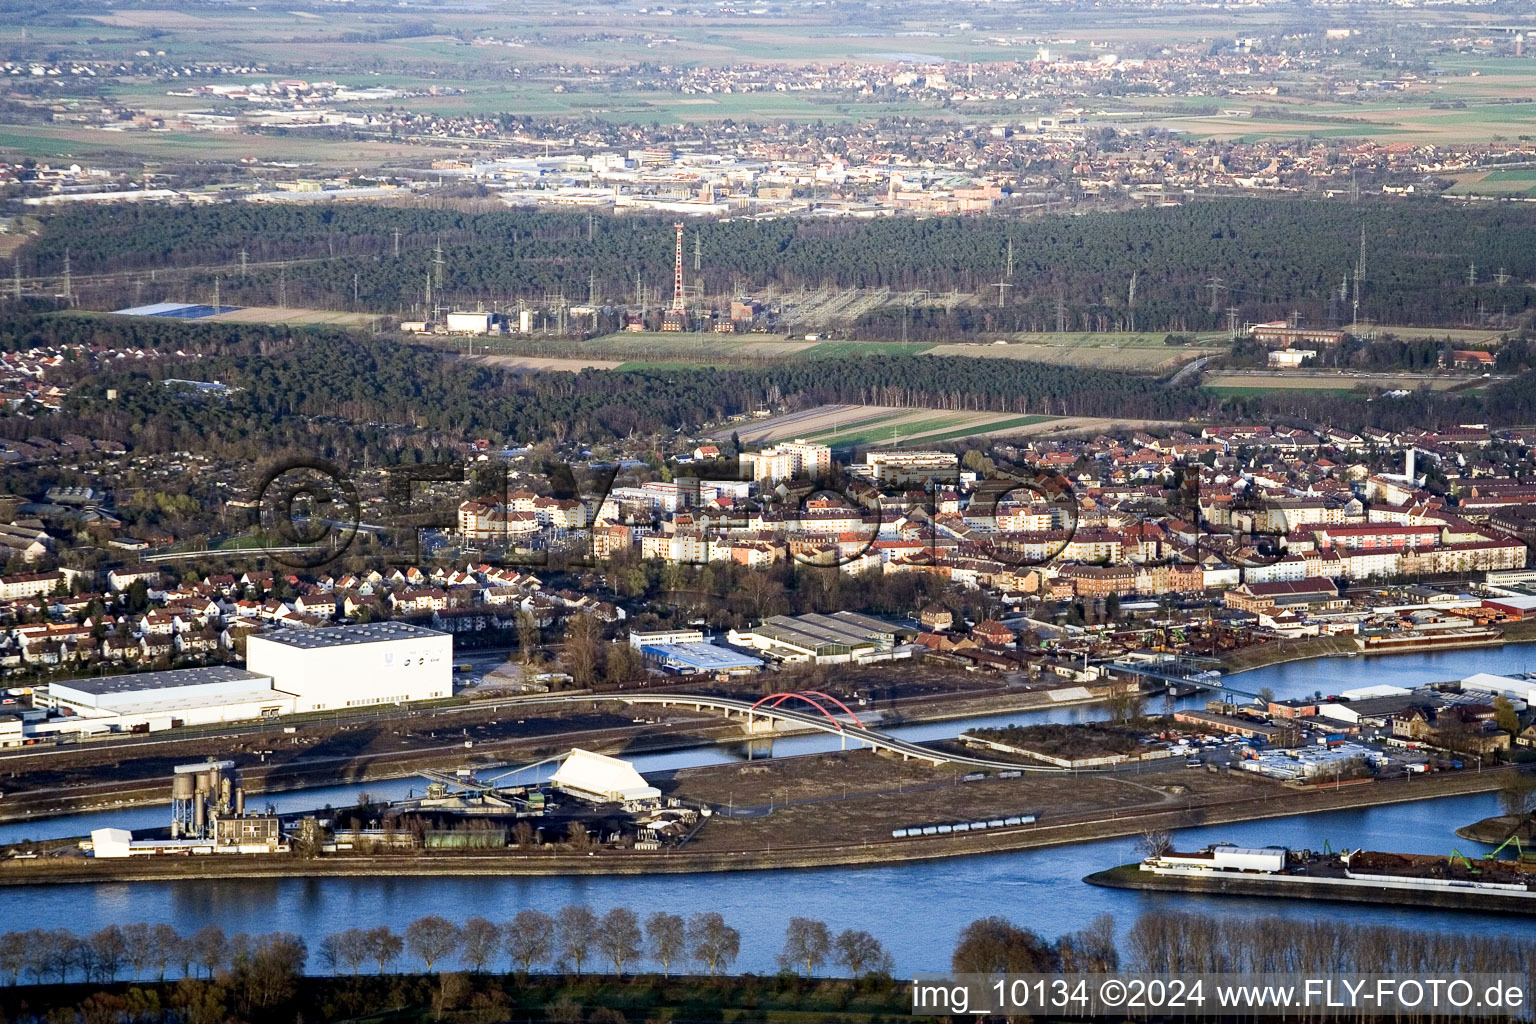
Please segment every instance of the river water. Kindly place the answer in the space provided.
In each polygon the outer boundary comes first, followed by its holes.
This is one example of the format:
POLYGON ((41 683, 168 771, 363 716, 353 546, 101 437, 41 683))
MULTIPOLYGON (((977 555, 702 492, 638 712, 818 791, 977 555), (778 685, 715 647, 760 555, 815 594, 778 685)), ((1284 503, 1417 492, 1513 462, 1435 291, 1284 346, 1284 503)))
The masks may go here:
MULTIPOLYGON (((4 892, 4 929, 65 925, 83 932, 114 922, 164 921, 186 932, 214 922, 230 932, 286 930, 306 935, 313 947, 327 931, 383 923, 399 928, 414 917, 437 912, 457 921, 478 914, 503 921, 527 905, 553 912, 566 903, 584 902, 599 912, 621 904, 641 912, 718 910, 743 934, 738 970, 771 971, 787 920, 794 915, 821 917, 835 928, 865 928, 886 942, 899 974, 944 969, 955 938, 966 922, 998 913, 1051 937, 1081 927, 1098 913, 1112 913, 1123 930, 1143 908, 1176 906, 1216 914, 1323 917, 1403 924, 1430 930, 1487 930, 1487 915, 1254 898, 1213 898, 1100 889, 1080 882, 1087 873, 1137 858, 1135 838, 892 866, 676 876, 473 879, 359 878, 74 885, 15 889, 4 892)), ((1487 794, 1185 830, 1175 840, 1182 849, 1226 839, 1243 845, 1348 846, 1445 854, 1459 845, 1475 858, 1484 848, 1455 839, 1454 828, 1497 812, 1497 796, 1487 794)), ((1252 692, 1267 686, 1281 697, 1328 693, 1384 681, 1400 685, 1460 678, 1481 671, 1514 675, 1536 665, 1536 645, 1295 663, 1243 673, 1233 683, 1252 692)), ((145 827, 167 820, 165 807, 77 815, 0 827, 0 841, 77 834, 102 826, 145 827)), ((1089 706, 903 727, 892 731, 908 739, 949 738, 968 726, 1016 721, 1072 721, 1099 717, 1103 710, 1089 706)), ((281 794, 271 801, 284 811, 352 801, 360 787, 377 796, 404 796, 420 779, 281 794)), ((741 752, 731 748, 705 748, 635 757, 641 771, 655 771, 734 760, 741 752)), ((819 735, 776 740, 776 756, 837 748, 837 738, 819 735)), ((1536 919, 1498 918, 1501 931, 1536 938, 1536 919)))

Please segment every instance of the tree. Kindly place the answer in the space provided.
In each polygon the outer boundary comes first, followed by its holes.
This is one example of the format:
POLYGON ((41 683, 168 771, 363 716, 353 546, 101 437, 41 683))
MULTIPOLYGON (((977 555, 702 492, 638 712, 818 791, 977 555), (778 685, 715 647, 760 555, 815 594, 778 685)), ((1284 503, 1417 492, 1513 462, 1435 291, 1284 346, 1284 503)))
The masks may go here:
POLYGON ((591 836, 586 827, 581 822, 573 821, 568 825, 567 831, 568 843, 573 851, 581 852, 589 850, 593 844, 591 836))
POLYGON ((341 952, 341 933, 329 933, 322 939, 319 949, 319 956, 328 973, 332 975, 338 975, 345 962, 341 952))
POLYGON ((335 963, 346 966, 355 975, 359 973, 362 965, 373 959, 372 939, 369 933, 357 928, 351 928, 327 936, 322 946, 322 957, 329 959, 334 956, 335 963))
POLYGON ((999 915, 973 921, 962 930, 952 955, 951 968, 956 973, 992 974, 997 973, 1047 973, 1056 970, 1059 958, 1050 943, 1034 932, 1017 926, 999 915))
POLYGON ((133 971, 135 977, 142 977, 153 960, 155 953, 155 940, 152 928, 146 922, 133 922, 122 927, 121 932, 125 947, 125 959, 133 971))
POLYGON ((404 941, 385 924, 365 931, 364 936, 368 951, 368 958, 378 964, 378 974, 383 975, 388 964, 399 958, 404 948, 404 941))
POLYGON ((740 932, 729 926, 718 912, 700 912, 691 916, 687 924, 686 935, 693 959, 706 967, 713 978, 719 969, 728 968, 740 951, 740 932))
POLYGON ((626 907, 614 907, 604 914, 599 922, 598 943, 603 953, 613 965, 616 976, 622 976, 625 964, 637 959, 640 955, 643 936, 638 917, 634 911, 626 907))
POLYGON ((532 614, 526 610, 519 612, 516 623, 518 647, 523 665, 531 665, 537 653, 541 637, 538 622, 532 614))
POLYGON ((602 651, 602 627, 594 615, 583 612, 571 616, 567 619, 561 654, 561 662, 577 687, 587 688, 595 681, 600 666, 602 651))
POLYGON ((1523 773, 1516 773, 1508 776, 1501 786, 1499 793, 1500 806, 1505 815, 1516 817, 1524 817, 1536 809, 1536 777, 1523 773))
POLYGON ((685 922, 681 916, 658 910, 647 918, 645 926, 650 956, 652 960, 662 965, 665 977, 669 977, 671 963, 684 954, 687 947, 685 922))
POLYGON ((781 967, 788 969, 803 965, 807 977, 826 961, 831 948, 831 941, 829 931, 825 923, 818 920, 794 916, 788 923, 783 949, 777 959, 781 967))
POLYGON ((1149 828, 1143 831, 1139 840, 1139 844, 1143 857, 1147 859, 1163 856, 1173 849, 1172 833, 1165 829, 1149 828))
POLYGON ((286 1001, 294 994, 297 979, 303 972, 308 956, 308 948, 303 939, 290 933, 277 932, 262 936, 257 941, 253 950, 243 957, 236 978, 248 1004, 258 1008, 270 1007, 286 1001))
POLYGON ((97 968, 109 983, 115 981, 129 950, 122 929, 116 925, 109 925, 92 934, 89 941, 89 949, 97 968))
POLYGON ((1084 972, 1103 973, 1116 971, 1119 965, 1119 955, 1115 940, 1115 928, 1113 915, 1105 913, 1096 915, 1085 928, 1063 937, 1056 943, 1061 962, 1061 970, 1065 973, 1079 973, 1084 972))
POLYGON ((873 972, 889 973, 893 966, 893 959, 884 949, 882 943, 867 931, 849 929, 839 933, 833 942, 836 962, 849 970, 851 976, 856 979, 873 972))
POLYGON ((589 956, 598 932, 598 917, 591 909, 583 905, 572 904, 562 907, 556 916, 555 927, 557 947, 560 961, 572 963, 578 976, 582 973, 584 962, 589 956))
POLYGON ((1495 697, 1492 703, 1495 713, 1495 720, 1498 728, 1513 735, 1518 734, 1520 730, 1520 719, 1511 702, 1507 697, 1500 695, 1495 697))
POLYGON ((440 915, 429 915, 412 921, 406 928, 405 937, 406 944, 414 954, 421 958, 429 974, 438 961, 453 954, 459 947, 462 937, 459 927, 440 915))
POLYGON ((10 985, 18 984, 21 973, 27 962, 27 945, 25 933, 11 931, 0 935, 0 971, 8 976, 10 985))
POLYGON ((223 930, 215 925, 207 925, 196 932, 190 937, 189 942, 193 960, 207 971, 207 976, 211 979, 217 969, 226 963, 229 955, 228 940, 223 930))
POLYGON ((512 921, 503 927, 505 949, 513 961, 521 965, 525 974, 531 972, 532 964, 545 962, 551 956, 555 926, 555 920, 544 912, 529 907, 517 912, 512 921))
POLYGON ((466 921, 462 930, 462 956, 464 961, 472 966, 476 973, 483 972, 487 963, 493 959, 500 947, 501 939, 501 930, 498 926, 481 916, 473 916, 466 921))

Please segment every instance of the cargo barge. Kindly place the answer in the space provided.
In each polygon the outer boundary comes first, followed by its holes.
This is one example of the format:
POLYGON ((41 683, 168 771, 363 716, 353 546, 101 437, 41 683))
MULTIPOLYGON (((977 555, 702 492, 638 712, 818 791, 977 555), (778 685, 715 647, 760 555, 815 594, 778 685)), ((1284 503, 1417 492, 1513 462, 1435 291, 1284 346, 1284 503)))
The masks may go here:
POLYGON ((1084 881, 1105 887, 1190 893, 1312 899, 1485 912, 1536 914, 1536 865, 1523 858, 1516 861, 1468 858, 1455 850, 1447 857, 1348 849, 1337 853, 1269 847, 1254 850, 1220 843, 1194 853, 1168 852, 1087 876, 1084 881))

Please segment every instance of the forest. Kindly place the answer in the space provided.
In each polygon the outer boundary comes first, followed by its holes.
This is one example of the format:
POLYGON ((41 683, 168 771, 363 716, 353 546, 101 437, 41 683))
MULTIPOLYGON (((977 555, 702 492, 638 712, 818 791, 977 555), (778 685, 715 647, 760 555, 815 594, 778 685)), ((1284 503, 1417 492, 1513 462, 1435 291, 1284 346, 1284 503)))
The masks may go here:
MULTIPOLYGON (((1144 376, 1012 360, 982 360, 924 355, 832 358, 732 370, 666 368, 625 371, 535 372, 465 362, 441 350, 334 328, 294 328, 73 314, 27 314, 0 318, 0 350, 76 344, 115 348, 154 348, 169 358, 101 368, 67 362, 50 377, 71 389, 55 421, 56 430, 122 441, 142 451, 206 450, 241 458, 260 458, 285 447, 340 459, 368 454, 378 464, 435 459, 430 450, 480 436, 520 443, 602 443, 633 436, 666 436, 771 405, 792 410, 831 402, 1073 416, 1178 420, 1201 417, 1395 428, 1479 421, 1507 424, 1536 422, 1536 391, 1529 373, 1476 394, 1432 394, 1426 391, 1391 399, 1299 391, 1221 398, 1196 387, 1173 387, 1144 376), (203 395, 161 385, 166 378, 219 380, 235 389, 225 396, 203 395)), ((0 437, 24 438, 36 432, 35 420, 9 409, 0 413, 0 437)))
MULTIPOLYGON (((79 343, 203 353, 194 364, 177 359, 90 372, 82 369, 61 414, 60 428, 124 440, 155 451, 241 445, 255 455, 284 444, 327 455, 374 447, 386 462, 398 446, 386 440, 402 432, 431 432, 453 441, 479 436, 519 441, 594 442, 690 429, 763 406, 773 395, 792 407, 833 402, 858 402, 957 409, 1095 416, 1186 417, 1210 400, 1194 388, 1168 388, 1148 378, 1105 371, 1083 371, 1020 361, 911 356, 830 359, 732 371, 678 369, 539 374, 466 363, 439 350, 337 329, 297 329, 60 314, 0 318, 0 349, 79 343), (236 389, 226 397, 199 396, 159 385, 160 380, 190 376, 221 381, 236 389)), ((36 430, 29 420, 16 420, 9 428, 23 436, 36 430)))
MULTIPOLYGON (((1516 203, 1473 207, 1412 200, 1345 205, 1321 200, 1222 199, 1131 211, 1029 218, 890 218, 871 220, 704 220, 689 226, 688 251, 699 245, 703 294, 717 296, 827 287, 994 294, 1012 242, 1015 263, 1006 305, 944 308, 936 303, 876 311, 856 327, 860 336, 931 340, 975 331, 1078 330, 1193 330, 1225 328, 1230 306, 1242 321, 1266 321, 1298 313, 1309 323, 1347 322, 1352 312, 1357 264, 1363 263, 1359 315, 1378 323, 1433 325, 1478 323, 1491 316, 1518 318, 1532 309, 1529 280, 1536 279, 1536 211, 1516 203)), ((52 214, 18 257, 23 274, 60 275, 67 252, 83 304, 105 308, 159 300, 209 301, 215 270, 176 275, 173 268, 217 267, 223 301, 399 313, 421 303, 431 273, 434 300, 463 307, 555 296, 613 304, 635 299, 637 282, 663 298, 671 293, 671 221, 649 216, 495 209, 484 212, 421 207, 227 204, 201 206, 79 208, 52 214), (140 272, 104 281, 90 274, 140 272)))

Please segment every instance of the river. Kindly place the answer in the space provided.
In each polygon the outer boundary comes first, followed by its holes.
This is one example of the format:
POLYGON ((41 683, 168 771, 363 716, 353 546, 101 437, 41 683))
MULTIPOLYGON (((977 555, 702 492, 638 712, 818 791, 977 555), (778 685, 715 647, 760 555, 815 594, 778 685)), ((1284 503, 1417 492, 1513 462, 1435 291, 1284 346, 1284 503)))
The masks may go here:
MULTIPOLYGON (((1486 915, 1253 898, 1218 898, 1099 889, 1081 883, 1083 875, 1137 857, 1135 838, 1062 847, 889 866, 683 876, 472 879, 318 879, 74 885, 6 890, 4 928, 66 925, 80 931, 136 920, 163 921, 187 932, 212 921, 230 932, 288 930, 307 936, 313 947, 327 931, 386 923, 398 928, 416 916, 437 912, 457 921, 478 913, 502 921, 526 905, 552 912, 568 902, 584 902, 599 911, 623 904, 640 912, 718 910, 743 934, 738 970, 771 971, 788 917, 818 916, 836 928, 865 928, 885 942, 900 974, 945 968, 955 937, 969 920, 998 913, 1051 937, 1082 926, 1097 913, 1113 913, 1121 930, 1144 908, 1177 906, 1217 914, 1329 917, 1441 930, 1486 930, 1486 915)), ((1484 848, 1455 839, 1453 828, 1497 812, 1497 796, 1487 794, 1185 830, 1176 839, 1182 849, 1224 839, 1243 844, 1321 848, 1324 843, 1408 852, 1447 853, 1458 844, 1475 858, 1484 848)), ((1378 682, 1405 684, 1460 678, 1478 671, 1512 674, 1536 663, 1536 647, 1512 645, 1503 648, 1292 663, 1243 673, 1236 684, 1253 691, 1268 687, 1281 697, 1328 693, 1378 682)), ((0 828, 0 843, 29 836, 78 834, 108 824, 133 827, 162 823, 167 813, 160 807, 76 815, 0 828)), ((911 740, 952 736, 966 726, 1012 721, 1084 720, 1102 715, 1102 708, 1082 707, 902 727, 893 731, 911 740)), ((272 802, 285 811, 350 801, 361 787, 376 795, 399 796, 423 784, 417 779, 280 794, 272 802)), ((642 772, 721 762, 741 756, 733 747, 717 747, 637 756, 642 772)), ((837 738, 819 735, 776 740, 777 755, 836 749, 837 738)), ((1536 938, 1536 919, 1501 918, 1500 930, 1536 938)))

